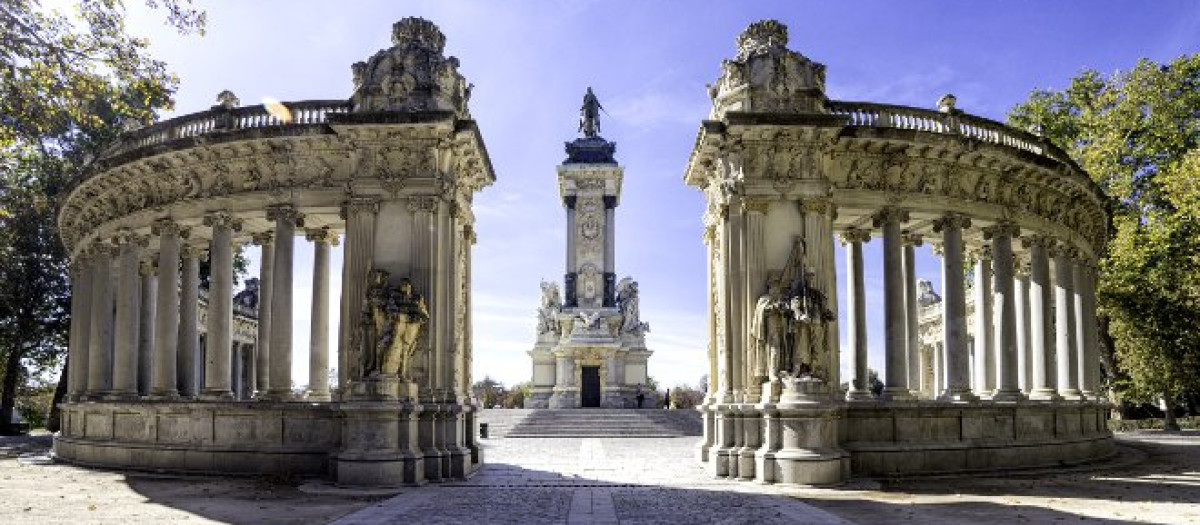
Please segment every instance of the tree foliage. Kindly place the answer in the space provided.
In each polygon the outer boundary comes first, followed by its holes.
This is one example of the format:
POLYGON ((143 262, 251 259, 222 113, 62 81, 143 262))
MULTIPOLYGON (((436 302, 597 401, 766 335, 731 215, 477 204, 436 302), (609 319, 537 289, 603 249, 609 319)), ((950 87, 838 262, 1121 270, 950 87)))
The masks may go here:
MULTIPOLYGON (((0 0, 0 137, 0 366, 4 367, 3 394, 0 398, 0 423, 9 421, 18 384, 32 373, 62 365, 70 314, 67 256, 58 240, 55 218, 59 199, 89 162, 126 127, 153 123, 159 110, 170 109, 178 80, 166 70, 165 64, 147 56, 148 41, 129 35, 125 23, 125 8, 120 0, 82 0, 68 13, 48 10, 35 0, 0 0)), ((190 0, 147 0, 147 6, 165 11, 169 24, 182 33, 202 32, 205 14, 190 8, 190 0)))
POLYGON ((1184 391, 1197 388, 1200 372, 1200 283, 1200 53, 1162 64, 1143 59, 1131 69, 1106 76, 1088 69, 1080 74, 1063 91, 1037 90, 1010 112, 1009 120, 1017 126, 1039 131, 1074 157, 1109 196, 1114 234, 1101 261, 1097 296, 1103 326, 1109 326, 1111 347, 1118 370, 1108 374, 1128 396, 1144 399, 1162 396, 1170 404, 1184 391))

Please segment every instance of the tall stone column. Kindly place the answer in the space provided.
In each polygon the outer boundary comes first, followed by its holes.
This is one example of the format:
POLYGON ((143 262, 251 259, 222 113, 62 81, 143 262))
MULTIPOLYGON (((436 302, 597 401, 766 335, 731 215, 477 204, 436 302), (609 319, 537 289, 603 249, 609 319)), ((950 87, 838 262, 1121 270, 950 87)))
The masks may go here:
POLYGON ((152 388, 153 365, 154 359, 155 323, 157 307, 156 302, 158 295, 157 287, 158 281, 156 264, 153 259, 139 261, 139 274, 141 278, 140 291, 141 295, 139 312, 140 316, 139 329, 138 372, 138 394, 144 396, 149 395, 152 388))
MULTIPOLYGON (((747 286, 742 300, 749 309, 753 307, 761 296, 767 292, 766 281, 765 238, 764 226, 765 216, 769 208, 769 202, 752 200, 743 200, 745 227, 746 231, 744 237, 747 286)), ((749 402, 757 402, 761 393, 762 384, 768 380, 768 356, 758 351, 751 334, 747 334, 747 394, 749 402)))
POLYGON ((920 355, 919 319, 919 308, 916 282, 915 247, 923 245, 923 237, 918 234, 905 232, 903 236, 903 273, 904 291, 906 348, 908 372, 908 389, 914 394, 921 391, 922 369, 920 355))
POLYGON ((114 296, 112 273, 112 258, 114 250, 113 245, 103 242, 97 242, 92 253, 93 281, 90 312, 91 316, 87 371, 87 396, 95 400, 107 394, 111 388, 111 372, 113 344, 114 312, 113 308, 114 296))
POLYGON ((990 247, 984 246, 974 253, 975 262, 973 291, 975 308, 974 313, 974 340, 973 349, 974 365, 972 385, 975 393, 984 397, 991 397, 995 388, 995 346, 994 321, 992 251, 990 247))
POLYGON ((426 326, 427 334, 427 346, 416 350, 415 356, 424 356, 428 359, 424 383, 419 394, 426 400, 436 400, 442 393, 441 357, 438 336, 443 319, 439 311, 442 302, 437 293, 435 278, 434 270, 437 266, 437 255, 439 233, 436 221, 439 206, 437 198, 430 196, 416 196, 408 199, 407 205, 409 212, 413 214, 411 279, 417 292, 425 297, 430 314, 430 319, 426 326))
POLYGON ((114 338, 113 379, 111 397, 117 399, 132 399, 138 396, 138 365, 141 283, 139 273, 141 250, 144 238, 129 231, 122 231, 116 238, 119 254, 118 276, 116 286, 116 321, 114 338))
POLYGON ((88 357, 90 330, 90 314, 92 278, 92 266, 89 252, 83 252, 75 256, 71 266, 71 319, 68 358, 68 399, 73 402, 78 401, 86 394, 88 357))
POLYGON ((1000 222, 984 230, 985 238, 990 238, 993 257, 994 279, 993 303, 997 316, 995 341, 996 346, 997 386, 992 400, 1007 402, 1019 400, 1023 398, 1018 382, 1018 353, 1016 307, 1017 297, 1014 287, 1014 257, 1012 247, 1012 239, 1019 234, 1019 229, 1014 223, 1000 222))
POLYGON ((730 226, 725 208, 721 210, 722 219, 717 232, 718 242, 716 252, 719 257, 718 268, 715 273, 716 281, 716 300, 719 306, 717 326, 718 336, 718 353, 720 361, 720 376, 719 381, 720 403, 734 403, 734 360, 733 325, 735 321, 731 313, 731 304, 730 283, 733 266, 730 260, 732 250, 729 232, 730 226))
POLYGON ((744 304, 746 274, 744 237, 745 231, 744 211, 739 199, 730 204, 726 232, 729 238, 727 257, 730 277, 726 282, 729 297, 727 314, 730 318, 729 326, 733 374, 731 387, 733 390, 735 402, 745 402, 747 335, 749 324, 748 305, 744 304))
POLYGON ((155 337, 151 397, 158 399, 173 399, 178 397, 176 370, 177 368, 178 333, 180 322, 179 268, 180 258, 180 239, 187 236, 187 231, 169 219, 161 219, 154 224, 152 233, 159 236, 158 278, 154 336, 155 337))
POLYGON ((297 226, 303 226, 303 216, 292 205, 276 205, 267 208, 267 219, 275 222, 275 240, 271 310, 270 354, 268 379, 267 398, 274 400, 288 400, 292 398, 291 383, 293 305, 292 301, 293 283, 293 265, 295 230, 297 226))
POLYGON ((961 230, 970 226, 970 218, 956 214, 948 214, 934 221, 934 231, 942 233, 943 255, 943 334, 946 374, 946 389, 941 395, 942 399, 953 401, 973 401, 979 399, 972 392, 968 381, 969 368, 966 326, 965 291, 964 274, 964 249, 961 230))
POLYGON ((337 233, 327 227, 319 229, 306 230, 306 239, 314 243, 314 260, 310 344, 309 378, 306 398, 315 401, 329 401, 331 397, 329 389, 329 347, 328 343, 330 314, 329 309, 329 300, 330 274, 329 263, 331 246, 336 246, 338 239, 337 233))
POLYGON ((193 244, 184 247, 181 252, 182 260, 182 280, 180 288, 177 368, 177 382, 180 395, 187 398, 195 397, 199 392, 198 373, 200 354, 199 315, 199 261, 206 251, 202 245, 193 244))
POLYGON ((234 250, 233 231, 240 230, 241 222, 228 213, 223 211, 207 214, 204 220, 205 225, 212 227, 212 242, 210 250, 210 282, 207 318, 203 398, 213 400, 233 399, 232 384, 233 322, 233 266, 234 250))
POLYGON ((1055 274, 1055 326, 1056 336, 1055 340, 1058 388, 1059 395, 1065 399, 1076 400, 1082 399, 1078 386, 1078 365, 1074 289, 1074 249, 1061 244, 1054 250, 1052 262, 1055 274))
POLYGON ((1054 335, 1049 328, 1048 317, 1052 310, 1048 253, 1048 247, 1053 244, 1053 240, 1044 236, 1033 236, 1023 241, 1030 250, 1030 284, 1029 291, 1030 311, 1029 309, 1032 370, 1032 389, 1028 397, 1034 400, 1055 400, 1060 399, 1057 393, 1054 374, 1054 359, 1050 353, 1054 347, 1054 335))
POLYGON ((913 399, 908 387, 907 332, 906 309, 904 298, 903 253, 901 223, 908 221, 909 215, 906 210, 888 207, 879 211, 873 219, 875 226, 882 228, 883 238, 885 339, 885 356, 886 364, 884 397, 894 401, 904 401, 913 399))
POLYGON ((345 224, 345 244, 343 254, 343 266, 339 344, 339 383, 344 389, 350 380, 363 377, 361 349, 356 339, 356 331, 361 322, 363 300, 366 292, 368 273, 371 268, 375 241, 375 224, 380 202, 375 197, 355 196, 345 202, 341 211, 345 224))
POLYGON ((1030 326, 1030 312, 1029 291, 1030 285, 1028 265, 1022 264, 1017 267, 1014 282, 1014 294, 1017 355, 1018 385, 1021 392, 1028 393, 1032 388, 1032 364, 1030 326))
POLYGON ((1077 328, 1079 345, 1080 381, 1082 393, 1087 399, 1099 399, 1099 373, 1098 332, 1095 308, 1095 278, 1096 266, 1088 261, 1080 260, 1076 270, 1076 304, 1077 328))
POLYGON ((256 233, 252 238, 253 242, 260 247, 259 293, 257 309, 257 333, 253 356, 250 361, 253 365, 249 375, 251 382, 248 388, 251 393, 257 397, 265 397, 269 386, 271 329, 272 325, 272 303, 274 284, 275 237, 273 231, 256 233))
POLYGON ((841 236, 843 244, 847 246, 847 280, 848 286, 847 301, 849 336, 849 345, 854 353, 854 377, 847 398, 851 400, 872 400, 872 394, 869 389, 868 379, 866 314, 865 293, 863 269, 862 243, 870 241, 870 231, 852 228, 844 231, 841 236))

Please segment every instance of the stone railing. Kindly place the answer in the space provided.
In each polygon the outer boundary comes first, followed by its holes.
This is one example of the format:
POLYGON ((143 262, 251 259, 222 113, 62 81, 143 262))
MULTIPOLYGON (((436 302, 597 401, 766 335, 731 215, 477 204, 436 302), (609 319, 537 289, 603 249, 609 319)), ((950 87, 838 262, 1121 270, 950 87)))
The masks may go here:
POLYGON ((181 116, 124 134, 108 149, 102 154, 101 158, 112 157, 142 148, 166 143, 178 139, 202 136, 213 133, 288 125, 324 124, 331 113, 347 113, 351 107, 346 100, 312 100, 282 103, 291 114, 291 121, 286 123, 268 112, 264 105, 227 108, 218 106, 207 111, 181 116))
POLYGON ((1042 138, 995 121, 958 112, 950 113, 904 106, 854 101, 829 101, 828 106, 831 113, 848 117, 850 126, 904 129, 961 136, 983 142, 1005 146, 1071 163, 1067 155, 1058 148, 1042 138))

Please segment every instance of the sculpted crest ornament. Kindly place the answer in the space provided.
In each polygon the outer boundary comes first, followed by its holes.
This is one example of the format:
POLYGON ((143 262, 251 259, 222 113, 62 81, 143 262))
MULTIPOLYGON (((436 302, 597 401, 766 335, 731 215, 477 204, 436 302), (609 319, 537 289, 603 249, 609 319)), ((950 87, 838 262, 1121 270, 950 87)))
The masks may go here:
POLYGON ((393 24, 392 47, 378 52, 367 61, 353 64, 354 91, 351 100, 354 112, 413 111, 450 111, 462 118, 469 118, 467 105, 472 87, 458 71, 459 62, 457 58, 443 56, 445 37, 433 23, 422 18, 410 17, 393 24))

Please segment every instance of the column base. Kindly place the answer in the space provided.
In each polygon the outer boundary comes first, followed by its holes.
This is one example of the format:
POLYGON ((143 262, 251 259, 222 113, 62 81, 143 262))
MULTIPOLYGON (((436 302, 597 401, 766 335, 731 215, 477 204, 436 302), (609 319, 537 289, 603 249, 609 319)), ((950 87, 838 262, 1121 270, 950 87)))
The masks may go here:
POLYGON ((205 401, 230 401, 235 400, 232 391, 225 389, 213 389, 211 390, 204 390, 199 397, 200 400, 205 401))
POLYGON ((1047 388, 1039 388, 1032 391, 1029 396, 1029 400, 1040 401, 1058 401, 1062 400, 1062 397, 1058 395, 1057 391, 1047 388))
POLYGON ((328 392, 310 392, 305 392, 304 399, 307 401, 324 402, 328 402, 332 400, 332 395, 328 392))
POLYGON ((1009 403, 1013 403, 1025 400, 1025 395, 1019 390, 997 390, 991 398, 992 402, 1009 403))
POLYGON ((135 391, 125 391, 123 392, 111 392, 100 397, 100 399, 106 401, 132 401, 140 399, 140 396, 135 391))
POLYGON ((1081 392, 1076 389, 1065 389, 1057 391, 1061 399, 1069 401, 1084 401, 1085 399, 1081 392))
POLYGON ((882 398, 887 401, 894 402, 898 402, 917 401, 906 387, 886 387, 882 394, 882 398))
POLYGON ((852 389, 847 392, 846 400, 852 402, 858 402, 875 401, 874 395, 868 390, 856 390, 852 389))
POLYGON ((150 400, 165 401, 179 401, 181 398, 178 392, 174 390, 152 390, 146 398, 150 400))
POLYGON ((977 402, 980 398, 967 388, 962 390, 946 390, 939 398, 939 400, 953 402, 977 402))
POLYGON ((291 401, 295 400, 295 396, 291 390, 269 390, 259 399, 266 401, 291 401))

